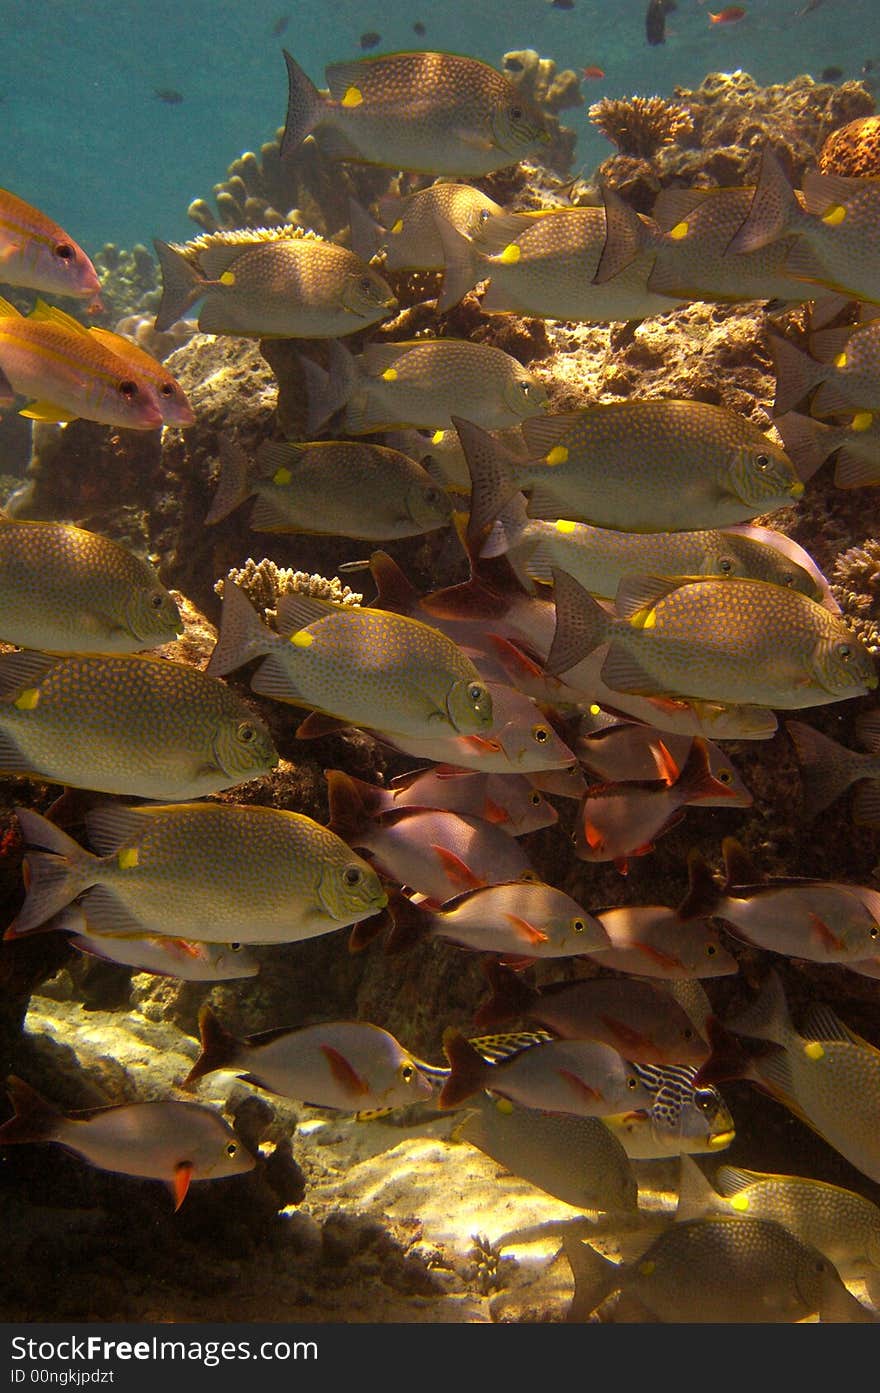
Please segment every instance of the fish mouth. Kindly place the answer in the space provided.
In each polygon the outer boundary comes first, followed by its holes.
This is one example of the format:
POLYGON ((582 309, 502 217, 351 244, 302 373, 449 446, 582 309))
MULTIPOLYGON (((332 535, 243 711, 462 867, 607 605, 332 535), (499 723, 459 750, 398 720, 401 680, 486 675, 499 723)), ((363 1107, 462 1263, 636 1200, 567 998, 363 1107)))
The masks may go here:
POLYGON ((805 486, 803 482, 799 480, 794 483, 790 488, 788 495, 795 499, 799 499, 804 494, 805 486))
POLYGON ((718 1133, 708 1139, 709 1146, 713 1149, 721 1149, 731 1144, 735 1137, 735 1132, 732 1130, 718 1133))

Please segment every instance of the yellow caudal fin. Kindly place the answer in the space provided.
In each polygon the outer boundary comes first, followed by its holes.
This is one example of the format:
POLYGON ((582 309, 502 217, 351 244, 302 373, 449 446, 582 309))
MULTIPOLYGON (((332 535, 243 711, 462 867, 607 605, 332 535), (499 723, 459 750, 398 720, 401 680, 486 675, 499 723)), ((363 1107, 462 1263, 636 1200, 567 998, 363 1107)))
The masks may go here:
POLYGON ((71 413, 69 409, 58 406, 48 401, 41 400, 33 402, 27 407, 21 410, 18 414, 24 417, 45 422, 65 423, 78 418, 75 413, 71 413))
POLYGON ((0 297, 0 318, 5 317, 21 317, 20 312, 15 306, 8 301, 0 297))
POLYGON ((89 334, 88 328, 61 309, 49 305, 45 302, 38 299, 33 309, 28 316, 29 320, 51 322, 70 331, 85 335, 89 334))

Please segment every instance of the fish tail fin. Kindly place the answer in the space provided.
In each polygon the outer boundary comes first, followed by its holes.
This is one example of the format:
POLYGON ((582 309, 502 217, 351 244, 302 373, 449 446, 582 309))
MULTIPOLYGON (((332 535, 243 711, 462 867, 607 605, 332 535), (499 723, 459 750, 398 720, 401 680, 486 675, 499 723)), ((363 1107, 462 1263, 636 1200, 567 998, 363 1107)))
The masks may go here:
POLYGON ((221 436, 218 440, 218 453, 220 464, 220 474, 219 483, 209 510, 204 519, 205 525, 212 525, 224 518, 242 503, 252 491, 248 484, 249 462, 247 454, 237 441, 221 436))
POLYGON ((357 372, 351 352, 337 340, 327 340, 328 367, 326 371, 312 360, 302 355, 300 360, 305 380, 308 403, 307 418, 307 431, 310 438, 316 438, 317 433, 348 400, 352 393, 357 379, 357 372))
POLYGON ((460 1031, 451 1026, 443 1034, 443 1048, 450 1065, 450 1073, 441 1090, 439 1097, 440 1108, 453 1108, 485 1086, 486 1076, 491 1067, 460 1031))
POLYGON ((281 144, 282 159, 296 151, 305 139, 320 122, 326 104, 319 91, 286 49, 282 51, 287 66, 288 82, 288 103, 286 121, 281 144))
POLYGON ((481 1032, 492 1030, 514 1018, 525 1015, 538 999, 539 993, 523 981, 520 974, 490 958, 485 963, 484 971, 492 994, 478 1009, 474 1016, 474 1027, 481 1032))
POLYGON ((722 853, 724 862, 725 878, 723 890, 726 895, 735 887, 759 884, 764 876, 742 844, 735 837, 729 836, 722 840, 722 853))
POLYGON ((14 1116, 0 1127, 0 1147, 12 1144, 53 1140, 64 1115, 21 1078, 10 1074, 6 1083, 8 1097, 14 1108, 14 1116))
POLYGON ((5 938, 18 937, 40 927, 67 906, 84 890, 95 882, 91 871, 99 859, 82 847, 54 824, 30 809, 17 808, 16 812, 26 850, 24 858, 26 897, 19 913, 7 929, 5 938))
POLYGON ((800 481, 805 482, 812 478, 839 443, 837 432, 832 428, 792 410, 773 420, 773 424, 783 440, 786 452, 794 464, 800 481))
POLYGON ((401 893, 397 893, 389 901, 387 910, 391 923, 391 928, 386 940, 385 951, 391 953, 402 951, 412 946, 423 937, 428 927, 428 923, 423 910, 401 893))
POLYGON ((328 788, 329 814, 328 829, 353 846, 357 843, 351 840, 362 834, 371 814, 360 789, 368 787, 339 769, 324 770, 328 788))
POLYGON ((581 586, 577 580, 566 572, 553 568, 554 596, 556 611, 556 628, 552 644, 545 665, 545 670, 552 675, 557 676, 570 670, 611 636, 613 622, 594 598, 581 586))
POLYGON ((444 313, 449 310, 463 298, 465 294, 475 286, 485 273, 480 270, 480 257, 470 239, 449 223, 445 218, 435 216, 434 223, 442 248, 444 260, 444 274, 442 287, 437 303, 438 312, 444 313))
POLYGON ((224 583, 220 633, 217 642, 204 671, 210 676, 222 676, 241 666, 252 658, 271 652, 271 634, 242 590, 228 580, 224 583))
POLYGON ((522 540, 530 521, 527 514, 525 495, 519 494, 513 497, 498 514, 488 533, 479 553, 480 559, 506 555, 512 550, 516 549, 522 540))
POLYGON ((757 182, 747 215, 725 249, 726 254, 741 254, 756 250, 769 244, 796 227, 804 216, 792 186, 777 156, 768 144, 762 155, 757 182))
POLYGON ((728 1212, 727 1207, 696 1162, 686 1152, 680 1155, 680 1167, 677 1205, 674 1216, 676 1223, 704 1217, 721 1212, 728 1212))
POLYGON ((727 1022, 728 1029, 738 1035, 743 1035, 781 1045, 785 1044, 792 1033, 792 1028, 785 995, 781 980, 775 971, 771 970, 767 975, 756 998, 727 1022))
POLYGON ((385 230, 380 223, 373 219, 367 210, 357 199, 350 195, 348 201, 351 250, 365 262, 369 262, 381 249, 385 240, 385 230))
POLYGON ((486 431, 480 426, 454 415, 452 419, 464 451, 472 482, 470 517, 467 534, 468 549, 472 556, 476 556, 485 531, 518 489, 518 460, 486 431))
POLYGON ((584 1323, 597 1308, 620 1284, 621 1268, 610 1259, 601 1254, 591 1245, 582 1241, 575 1234, 567 1234, 563 1241, 562 1250, 571 1268, 575 1286, 571 1304, 566 1315, 566 1323, 584 1323))
POLYGON ((776 334, 767 334, 768 342, 774 362, 776 377, 776 394, 774 404, 774 418, 792 411, 811 391, 828 377, 829 370, 828 366, 817 362, 786 339, 776 334))
POLYGON ((169 244, 158 239, 153 240, 162 275, 163 290, 155 321, 155 329, 160 332, 167 330, 199 299, 210 283, 193 263, 181 252, 169 244))
POLYGON ((714 913, 717 908, 721 895, 709 865, 698 848, 692 848, 688 857, 688 889, 676 912, 680 920, 705 917, 714 913))
POLYGON ((838 799, 851 784, 862 776, 864 760, 859 753, 848 749, 807 724, 789 720, 786 724, 787 732, 792 741, 801 769, 804 791, 811 814, 816 815, 838 799))
POLYGON ((738 1039, 739 1028, 729 1029, 713 1016, 706 1021, 708 1042, 711 1050, 709 1058, 700 1066, 693 1078, 694 1087, 714 1086, 722 1082, 743 1079, 758 1082, 759 1078, 755 1065, 755 1049, 738 1039))
POLYGON ((199 1079, 212 1072, 229 1066, 235 1063, 241 1043, 237 1038, 222 1025, 209 1005, 205 1002, 199 1011, 198 1020, 201 1050, 192 1068, 180 1086, 186 1090, 191 1090, 199 1079))
POLYGON ((648 227, 634 210, 612 189, 606 186, 603 190, 606 230, 604 246, 593 279, 593 284, 603 284, 612 279, 629 266, 648 243, 648 227))

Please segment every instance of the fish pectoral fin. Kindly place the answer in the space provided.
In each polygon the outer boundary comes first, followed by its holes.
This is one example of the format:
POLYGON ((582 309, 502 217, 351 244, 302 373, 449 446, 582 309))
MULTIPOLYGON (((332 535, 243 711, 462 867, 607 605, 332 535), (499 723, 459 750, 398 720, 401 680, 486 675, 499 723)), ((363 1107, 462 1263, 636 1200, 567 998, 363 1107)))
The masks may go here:
POLYGON ((64 423, 77 419, 77 415, 64 408, 45 400, 37 400, 30 403, 27 407, 20 410, 18 414, 26 418, 45 422, 64 423))
POLYGON ((502 916, 514 930, 532 944, 548 942, 548 935, 526 920, 512 913, 506 913, 502 916))
POLYGON ((571 1088, 578 1097, 589 1102, 599 1102, 602 1098, 601 1092, 588 1084, 581 1078, 570 1070, 564 1069, 559 1069, 558 1074, 571 1088))
POLYGON ((472 149, 487 152, 496 148, 496 142, 490 137, 471 130, 456 128, 453 132, 454 137, 462 143, 472 149))
POLYGON ((333 1047, 328 1045, 321 1045, 320 1048, 326 1059, 333 1077, 343 1090, 354 1098, 359 1098, 369 1094, 370 1090, 367 1082, 354 1068, 345 1056, 333 1047))
POLYGON ((812 928, 817 935, 822 946, 828 949, 838 951, 844 947, 843 941, 820 916, 814 913, 809 913, 808 918, 812 928))
POLYGON ((194 1167, 191 1161, 181 1161, 175 1167, 173 1180, 171 1182, 171 1189, 175 1202, 174 1207, 175 1213, 179 1210, 187 1194, 191 1181, 194 1167))
POLYGON ((431 849, 439 860, 444 871, 453 885, 464 890, 481 888, 486 884, 485 880, 475 874, 467 864, 458 856, 447 848, 437 844, 431 844, 431 849))

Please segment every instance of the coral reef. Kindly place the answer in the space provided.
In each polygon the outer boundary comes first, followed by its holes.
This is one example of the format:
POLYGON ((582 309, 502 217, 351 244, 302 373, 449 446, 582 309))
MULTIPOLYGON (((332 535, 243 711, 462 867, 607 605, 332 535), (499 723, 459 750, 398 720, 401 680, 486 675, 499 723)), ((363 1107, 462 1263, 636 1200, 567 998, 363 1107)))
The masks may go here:
POLYGON ((832 575, 832 590, 843 610, 851 627, 875 654, 880 654, 880 624, 877 617, 880 600, 880 539, 873 537, 865 540, 861 545, 850 547, 836 558, 832 575))
POLYGON ((638 159, 650 159, 664 146, 680 141, 693 132, 693 121, 686 107, 658 97, 633 97, 623 99, 605 98, 589 107, 589 118, 606 138, 618 147, 622 154, 638 159))
POLYGON ((103 310, 88 320, 114 329, 120 319, 132 315, 155 314, 161 295, 157 266, 154 256, 145 246, 138 244, 130 250, 122 249, 112 243, 107 243, 94 257, 94 264, 100 280, 103 310))
POLYGON ((819 168, 824 173, 833 173, 848 177, 880 177, 880 116, 872 115, 852 120, 827 136, 819 153, 819 168))
POLYGON ((280 568, 266 557, 258 563, 249 557, 242 567, 232 569, 225 578, 215 582, 215 592, 222 596, 224 586, 227 581, 242 589, 256 609, 270 624, 274 623, 278 599, 282 595, 289 592, 303 593, 315 598, 324 599, 345 607, 359 606, 363 600, 363 594, 354 592, 337 577, 329 579, 316 573, 312 574, 287 568, 280 568))
POLYGON ((157 331, 155 327, 155 310, 151 313, 137 313, 125 316, 114 325, 115 332, 129 338, 147 352, 162 361, 177 349, 183 346, 198 330, 197 321, 193 319, 182 319, 177 321, 166 331, 157 331))
POLYGON ((584 105, 578 74, 569 68, 558 73, 555 60, 540 57, 536 50, 529 49, 509 52, 504 55, 502 69, 511 82, 523 91, 542 111, 549 127, 551 138, 544 159, 547 168, 561 175, 570 170, 577 137, 575 131, 561 124, 558 112, 584 105))

